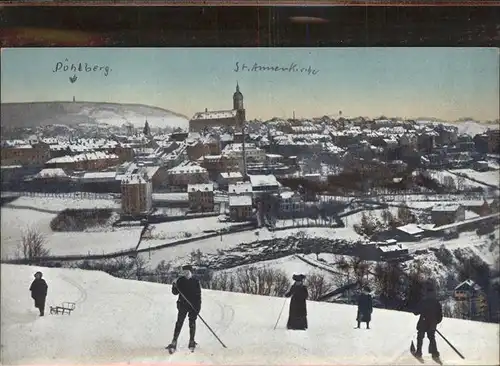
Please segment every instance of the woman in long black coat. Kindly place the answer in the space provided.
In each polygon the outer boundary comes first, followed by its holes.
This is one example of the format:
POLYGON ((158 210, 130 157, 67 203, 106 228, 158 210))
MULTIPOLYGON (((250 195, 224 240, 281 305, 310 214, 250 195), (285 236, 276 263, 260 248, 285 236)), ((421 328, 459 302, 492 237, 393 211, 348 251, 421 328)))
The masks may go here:
POLYGON ((306 301, 308 298, 308 292, 307 288, 303 283, 305 276, 303 275, 294 275, 293 279, 295 282, 290 289, 285 295, 287 297, 291 297, 289 312, 289 316, 287 324, 287 329, 298 330, 305 330, 308 328, 307 315, 307 310, 306 301))
POLYGON ((363 290, 358 299, 357 325, 357 328, 360 328, 360 323, 365 321, 367 325, 367 329, 369 329, 369 324, 371 320, 371 315, 373 311, 373 302, 372 297, 370 293, 370 289, 365 286, 363 290))
POLYGON ((40 312, 40 316, 44 316, 45 304, 47 294, 48 286, 46 282, 42 277, 42 272, 36 272, 34 276, 35 278, 31 285, 29 290, 31 291, 31 296, 34 301, 35 308, 38 308, 40 312))

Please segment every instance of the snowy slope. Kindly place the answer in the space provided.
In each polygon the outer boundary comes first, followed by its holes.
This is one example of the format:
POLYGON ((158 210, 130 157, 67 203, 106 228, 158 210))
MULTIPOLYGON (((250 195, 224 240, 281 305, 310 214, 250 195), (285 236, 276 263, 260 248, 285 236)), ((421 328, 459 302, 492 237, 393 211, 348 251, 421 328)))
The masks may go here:
POLYGON ((156 107, 134 104, 103 103, 95 102, 58 102, 23 103, 2 103, 1 114, 2 126, 15 126, 30 127, 57 124, 73 126, 84 123, 99 124, 106 124, 114 126, 121 126, 126 123, 130 123, 137 127, 143 127, 146 119, 147 119, 151 127, 186 127, 188 123, 188 118, 180 114, 164 109, 156 107))
MULTIPOLYGON (((309 331, 289 331, 284 328, 288 311, 286 307, 276 331, 273 327, 285 299, 210 291, 203 291, 202 315, 228 347, 224 350, 202 323, 198 322, 197 340, 200 348, 192 354, 187 353, 187 321, 181 334, 179 352, 169 357, 164 348, 171 338, 176 315, 175 304, 176 299, 170 292, 170 286, 117 279, 103 273, 63 269, 42 269, 49 286, 47 306, 73 300, 77 304, 72 316, 50 315, 43 318, 37 316, 28 292, 29 286, 37 267, 2 265, 1 310, 2 364, 14 365, 122 363, 152 363, 242 365, 272 364, 347 365, 412 365, 416 362, 407 352, 411 338, 415 333, 416 316, 407 313, 375 309, 371 330, 353 328, 356 311, 355 306, 308 302, 309 331)), ((467 357, 463 361, 440 338, 437 342, 446 364, 498 364, 498 325, 445 318, 439 330, 467 357)))

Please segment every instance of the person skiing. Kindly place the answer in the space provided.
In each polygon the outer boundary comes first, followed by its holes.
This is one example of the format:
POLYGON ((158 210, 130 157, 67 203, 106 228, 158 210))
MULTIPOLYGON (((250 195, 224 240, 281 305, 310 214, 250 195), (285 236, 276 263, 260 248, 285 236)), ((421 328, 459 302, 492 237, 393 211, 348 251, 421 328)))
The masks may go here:
POLYGON ((443 318, 443 314, 442 307, 436 296, 436 292, 434 286, 430 281, 425 286, 424 290, 425 292, 423 298, 417 305, 413 313, 420 316, 417 325, 417 348, 414 354, 417 358, 422 358, 422 351, 423 339, 426 333, 429 340, 429 346, 428 350, 434 360, 439 362, 440 355, 438 351, 435 336, 437 325, 440 324, 443 318))
POLYGON ((296 330, 305 330, 308 328, 307 315, 307 310, 306 301, 308 298, 308 291, 307 287, 303 283, 305 276, 302 274, 298 275, 293 275, 294 284, 292 285, 290 289, 285 295, 287 297, 291 297, 290 305, 289 310, 289 317, 287 323, 287 329, 296 330))
POLYGON ((201 308, 201 286, 199 280, 193 277, 192 272, 194 268, 190 265, 186 265, 182 267, 182 275, 172 283, 172 295, 179 295, 177 302, 177 306, 178 314, 172 342, 166 347, 171 351, 175 350, 177 346, 177 341, 187 315, 189 319, 189 331, 190 335, 188 347, 193 350, 196 345, 195 339, 196 325, 196 320, 201 308))
POLYGON ((361 293, 358 298, 358 304, 357 319, 356 317, 357 323, 357 327, 359 330, 361 322, 366 322, 367 329, 370 329, 369 324, 371 320, 371 315, 373 311, 373 301, 370 291, 371 293, 370 287, 364 286, 361 293))
POLYGON ((34 306, 39 309, 40 316, 44 316, 45 305, 48 288, 46 281, 42 278, 43 274, 39 271, 34 274, 35 280, 33 280, 29 289, 31 293, 31 296, 34 301, 34 306))

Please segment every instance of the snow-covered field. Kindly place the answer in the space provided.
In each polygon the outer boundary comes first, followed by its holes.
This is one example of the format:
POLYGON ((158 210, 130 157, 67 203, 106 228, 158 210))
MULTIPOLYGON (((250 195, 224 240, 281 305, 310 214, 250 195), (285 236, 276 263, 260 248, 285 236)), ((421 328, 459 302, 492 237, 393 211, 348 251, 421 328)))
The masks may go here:
MULTIPOLYGON (((207 234, 211 232, 217 231, 231 227, 232 223, 223 222, 219 222, 218 217, 214 216, 202 218, 168 222, 150 225, 152 229, 151 233, 152 241, 156 242, 161 241, 164 243, 187 238, 186 234, 188 233, 195 237, 201 235, 207 234)), ((145 239, 141 244, 141 248, 150 245, 149 240, 145 239)))
POLYGON ((8 204, 4 205, 4 207, 8 207, 31 208, 52 211, 62 211, 66 209, 94 209, 117 208, 121 207, 119 200, 105 199, 71 198, 72 197, 52 197, 22 196, 8 204))
MULTIPOLYGON (((420 365, 409 353, 409 343, 415 336, 416 317, 411 313, 374 309, 371 330, 355 329, 356 307, 348 305, 308 302, 309 329, 305 331, 290 331, 285 328, 288 310, 286 306, 277 328, 273 328, 284 302, 284 298, 277 298, 204 290, 201 315, 228 347, 224 349, 203 324, 198 319, 196 340, 200 344, 194 354, 187 351, 188 332, 187 321, 179 339, 179 351, 169 356, 164 348, 171 339, 176 316, 176 297, 171 294, 169 285, 118 279, 101 272, 9 265, 1 264, 1 313, 1 363, 5 365, 39 365, 130 363, 152 364, 157 363, 219 365, 287 365, 420 365), (59 304, 64 301, 76 302, 76 308, 71 315, 47 315, 42 318, 38 317, 28 290, 36 270, 42 270, 49 287, 47 306, 59 304)), ((498 325, 446 318, 438 328, 466 358, 463 360, 438 336, 438 346, 445 364, 462 365, 499 365, 498 325)), ((425 354, 426 361, 431 363, 430 356, 425 354)))
POLYGON ((266 268, 283 271, 287 276, 291 279, 294 274, 303 274, 307 275, 313 273, 320 273, 324 275, 328 275, 328 272, 322 270, 300 259, 296 256, 292 255, 273 260, 262 261, 254 264, 240 266, 229 269, 218 271, 222 273, 225 272, 233 273, 239 269, 244 269, 248 267, 261 268, 266 268))
POLYGON ((452 126, 457 127, 459 134, 467 134, 471 136, 475 136, 476 134, 480 134, 485 132, 489 129, 497 129, 499 128, 498 124, 479 123, 475 121, 450 122, 434 122, 421 120, 417 120, 417 124, 432 124, 436 125, 440 124, 452 126))
POLYGON ((51 220, 56 217, 56 213, 69 208, 79 209, 102 208, 115 208, 119 205, 114 200, 96 199, 79 199, 48 197, 20 197, 11 203, 3 206, 1 210, 1 258, 13 258, 16 254, 24 232, 29 229, 34 229, 45 236, 45 247, 50 250, 50 255, 73 255, 100 254, 135 248, 138 242, 141 228, 136 227, 111 230, 107 232, 53 232, 50 227, 51 220))
MULTIPOLYGON (((479 172, 472 169, 454 169, 449 171, 457 174, 461 174, 478 181, 486 184, 495 186, 500 188, 500 172, 497 170, 488 171, 484 172, 479 172)), ((469 183, 473 181, 468 180, 469 183)), ((456 180, 456 175, 455 178, 456 180)))
MULTIPOLYGON (((306 237, 336 238, 340 238, 344 235, 350 240, 352 231, 350 228, 335 229, 333 228, 297 228, 270 232, 265 228, 260 229, 229 234, 206 239, 198 240, 194 242, 165 248, 139 254, 150 268, 154 268, 163 261, 170 262, 174 265, 180 265, 190 260, 190 253, 200 250, 204 254, 218 254, 219 251, 233 249, 239 245, 245 243, 251 243, 256 241, 267 240, 296 236, 302 231, 306 237)), ((165 243, 157 240, 150 240, 141 242, 141 248, 144 249, 165 243)))

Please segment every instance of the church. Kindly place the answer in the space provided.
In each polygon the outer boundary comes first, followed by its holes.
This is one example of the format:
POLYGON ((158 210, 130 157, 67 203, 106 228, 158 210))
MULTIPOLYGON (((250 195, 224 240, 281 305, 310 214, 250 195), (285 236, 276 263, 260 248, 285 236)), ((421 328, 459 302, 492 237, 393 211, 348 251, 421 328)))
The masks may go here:
POLYGON ((233 95, 233 110, 209 111, 205 108, 205 112, 197 112, 189 122, 189 132, 202 132, 205 128, 220 127, 233 127, 237 132, 241 132, 243 126, 245 122, 245 111, 243 103, 243 96, 240 90, 237 82, 235 93, 233 95))

